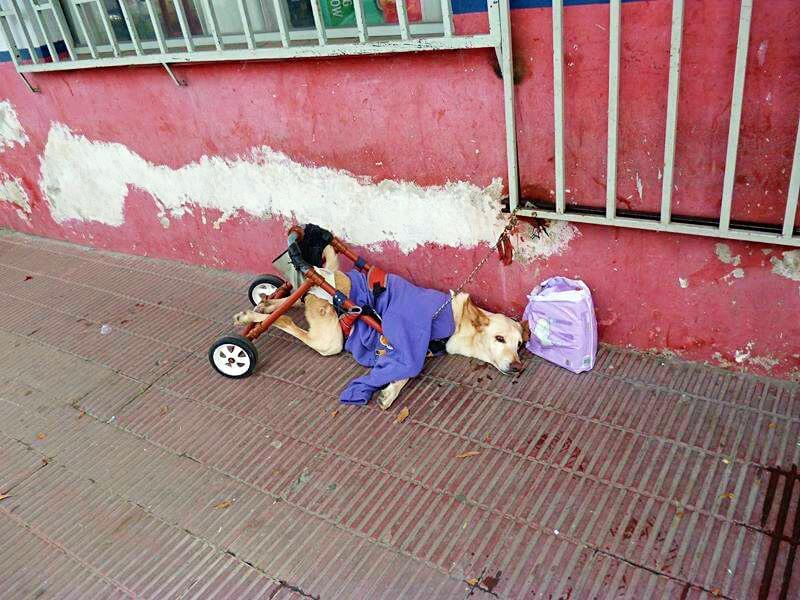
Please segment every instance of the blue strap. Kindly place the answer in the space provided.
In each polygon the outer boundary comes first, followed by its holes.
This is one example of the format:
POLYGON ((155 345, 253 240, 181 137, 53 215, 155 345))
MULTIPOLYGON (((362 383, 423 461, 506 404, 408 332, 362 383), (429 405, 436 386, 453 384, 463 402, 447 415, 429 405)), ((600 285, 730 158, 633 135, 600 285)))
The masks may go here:
POLYGON ((336 308, 337 312, 341 313, 346 312, 343 305, 346 300, 347 300, 347 296, 342 292, 337 290, 332 299, 334 307, 336 308))
POLYGON ((366 266, 366 262, 363 258, 359 256, 355 262, 354 265, 358 270, 362 269, 366 266))

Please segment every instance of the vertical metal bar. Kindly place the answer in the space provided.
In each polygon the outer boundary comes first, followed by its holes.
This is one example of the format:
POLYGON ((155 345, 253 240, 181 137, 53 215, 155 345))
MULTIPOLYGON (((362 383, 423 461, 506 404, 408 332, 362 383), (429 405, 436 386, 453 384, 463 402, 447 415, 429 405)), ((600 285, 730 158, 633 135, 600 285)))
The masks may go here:
POLYGON ((554 75, 553 79, 554 93, 554 103, 555 189, 556 213, 565 213, 565 179, 564 156, 564 88, 563 59, 563 0, 552 0, 553 53, 553 61, 554 75))
POLYGON ((150 19, 159 48, 162 54, 166 52, 166 47, 164 35, 160 22, 159 14, 157 13, 153 4, 152 0, 145 0, 146 5, 150 19))
POLYGON ((745 78, 745 74, 748 50, 752 9, 752 0, 742 0, 741 4, 733 89, 726 160, 719 228, 723 232, 729 229, 730 219, 740 128, 745 78))
POLYGON ((287 20, 286 14, 283 9, 282 0, 273 0, 276 17, 281 37, 282 45, 287 48, 290 44, 289 37, 289 24, 287 20))
POLYGON ((213 0, 203 0, 202 4, 207 17, 208 26, 209 32, 214 41, 217 50, 223 50, 223 43, 219 34, 219 27, 215 12, 213 8, 213 0))
POLYGON ((119 56, 119 48, 116 37, 113 31, 108 13, 105 5, 104 0, 94 0, 101 20, 114 56, 119 56))
POLYGON ((504 107, 509 196, 509 207, 512 212, 517 209, 519 202, 519 186, 516 129, 512 42, 509 0, 499 0, 494 9, 498 11, 500 31, 501 60, 500 62, 503 78, 504 107))
POLYGON ((496 53, 498 64, 502 64, 502 51, 501 47, 502 41, 501 15, 500 6, 499 7, 500 0, 487 0, 487 4, 489 31, 490 36, 493 38, 494 46, 496 53))
POLYGON ((17 0, 9 0, 10 9, 20 24, 20 30, 23 36, 24 43, 27 45, 31 59, 33 63, 39 63, 40 60, 37 54, 37 50, 29 32, 27 24, 22 15, 23 14, 18 4, 17 0))
POLYGON ((85 40, 87 46, 93 59, 96 59, 98 56, 96 47, 92 39, 88 28, 86 25, 83 13, 85 5, 83 4, 74 4, 76 20, 77 19, 85 40))
POLYGON ((29 3, 26 4, 26 8, 29 7, 31 11, 34 20, 37 25, 42 38, 44 41, 50 55, 52 61, 56 62, 60 62, 60 59, 54 45, 51 41, 40 13, 41 8, 37 5, 35 0, 29 0, 29 3))
POLYGON ((672 16, 670 56, 665 136, 664 159, 662 182, 662 194, 660 214, 660 220, 663 225, 671 222, 672 195, 674 176, 674 167, 676 136, 678 100, 679 92, 684 8, 684 0, 672 0, 672 16))
POLYGON ((238 8, 247 44, 249 49, 254 50, 256 45, 248 12, 244 0, 237 0, 238 8))
POLYGON ((264 0, 256 0, 259 11, 264 23, 265 31, 268 32, 270 31, 270 26, 272 22, 272 15, 267 12, 264 0))
POLYGON ((453 21, 451 0, 441 0, 442 20, 444 35, 446 37, 452 37, 453 33, 453 21))
POLYGON ((321 46, 326 44, 327 40, 325 25, 320 4, 320 0, 310 0, 311 6, 319 43, 321 46))
POLYGON ((188 23, 183 5, 182 0, 173 0, 173 3, 186 48, 187 52, 191 53, 194 51, 194 47, 191 30, 188 23))
POLYGON ((353 0, 357 29, 358 27, 359 41, 362 43, 366 43, 369 37, 364 12, 362 0, 353 0))
MULTIPOLYGON (((143 54, 139 36, 132 18, 126 4, 126 0, 118 0, 119 4, 131 42, 137 55, 143 54)), ((57 4, 58 0, 51 0, 57 4)))
POLYGON ((70 57, 73 61, 77 60, 77 55, 74 48, 74 43, 71 32, 68 26, 61 6, 59 1, 53 0, 50 4, 58 29, 70 57))
POLYGON ((21 57, 17 47, 9 24, 7 15, 9 14, 0 10, 0 33, 2 33, 2 37, 9 52, 12 62, 16 67, 20 65, 21 57))
POLYGON ((607 219, 614 219, 616 215, 618 124, 619 70, 620 56, 621 0, 610 0, 610 10, 609 25, 610 29, 609 48, 608 118, 607 163, 607 184, 606 215, 607 219))
POLYGON ((798 196, 800 196, 800 124, 799 122, 796 140, 788 193, 787 202, 783 224, 782 235, 787 239, 792 237, 798 204, 798 196))
POLYGON ((409 24, 405 0, 395 0, 397 11, 399 25, 400 27, 401 39, 406 40, 410 39, 409 24))

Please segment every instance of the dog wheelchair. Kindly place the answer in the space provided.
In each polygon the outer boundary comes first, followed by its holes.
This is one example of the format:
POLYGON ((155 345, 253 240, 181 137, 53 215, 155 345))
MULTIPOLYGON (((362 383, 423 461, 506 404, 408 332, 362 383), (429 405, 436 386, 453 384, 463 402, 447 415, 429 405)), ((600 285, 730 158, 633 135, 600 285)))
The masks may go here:
POLYGON ((373 274, 383 275, 385 282, 385 273, 369 264, 330 232, 310 223, 303 228, 294 225, 288 231, 287 250, 272 262, 287 278, 269 274, 260 275, 251 282, 248 291, 248 299, 257 310, 269 300, 284 299, 263 321, 247 324, 241 334, 221 337, 212 344, 208 353, 209 362, 214 369, 223 376, 236 379, 246 377, 254 373, 258 360, 258 351, 253 342, 313 288, 318 287, 331 296, 333 304, 340 316, 340 324, 344 327, 350 327, 358 319, 381 334, 383 333, 379 316, 368 306, 359 306, 349 301, 345 295, 329 283, 314 267, 323 267, 322 250, 329 245, 338 253, 353 261, 355 268, 373 278, 373 274))

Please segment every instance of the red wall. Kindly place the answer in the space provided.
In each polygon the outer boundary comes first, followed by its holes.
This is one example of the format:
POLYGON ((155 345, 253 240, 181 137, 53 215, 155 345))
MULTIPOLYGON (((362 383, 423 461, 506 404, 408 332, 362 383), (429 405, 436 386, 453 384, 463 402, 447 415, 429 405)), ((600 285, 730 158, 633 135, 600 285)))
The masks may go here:
MULTIPOLYGON (((75 71, 31 76, 43 93, 30 95, 10 64, 0 64, 0 100, 10 100, 31 142, 0 153, 0 171, 21 179, 33 205, 29 220, 21 218, 9 204, 0 202, 0 226, 107 248, 246 271, 263 271, 283 244, 283 222, 241 213, 218 230, 189 213, 165 228, 159 225, 155 200, 147 194, 131 188, 126 204, 124 226, 114 227, 84 221, 54 222, 39 189, 39 159, 53 121, 91 139, 118 142, 152 162, 177 168, 206 155, 233 157, 265 144, 299 162, 340 168, 376 179, 410 180, 423 185, 465 180, 482 186, 505 174, 501 84, 493 69, 493 51, 465 51, 436 54, 182 66, 174 68, 189 86, 177 88, 159 67, 75 71)), ((469 289, 487 307, 518 314, 531 287, 552 273, 580 277, 593 289, 602 341, 648 349, 670 350, 688 358, 800 378, 800 281, 774 272, 771 260, 792 249, 579 224, 580 234, 561 255, 504 268, 492 260, 469 289), (714 251, 716 242, 727 243, 745 277, 731 277, 734 265, 723 263, 714 251), (750 356, 737 364, 734 356, 750 347, 750 356)), ((733 217, 774 223, 783 215, 800 103, 800 19, 795 0, 774 0, 754 7, 733 217)), ((678 214, 715 215, 720 207, 738 19, 738 3, 728 0, 687 2, 673 211, 678 214)), ((626 3, 623 10, 618 186, 620 207, 656 210, 660 201, 671 3, 667 0, 626 3), (642 183, 642 199, 637 192, 637 174, 642 183)), ((590 5, 565 9, 567 200, 602 205, 605 195, 608 6, 590 5)), ((538 198, 549 197, 553 184, 551 20, 549 8, 512 11, 516 71, 520 166, 523 194, 538 198)), ((389 242, 380 251, 364 251, 375 261, 426 286, 455 287, 486 249, 427 246, 406 254, 389 242)), ((483 26, 485 15, 457 16, 460 32, 483 26)))

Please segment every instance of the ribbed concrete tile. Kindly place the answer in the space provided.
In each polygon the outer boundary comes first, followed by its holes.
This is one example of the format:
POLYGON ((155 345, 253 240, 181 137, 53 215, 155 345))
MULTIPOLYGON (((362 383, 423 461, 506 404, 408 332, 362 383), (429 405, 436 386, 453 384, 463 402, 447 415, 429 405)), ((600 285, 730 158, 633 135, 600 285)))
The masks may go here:
POLYGON ((59 437, 63 434, 61 425, 52 419, 49 411, 41 411, 29 410, 17 401, 0 395, 0 432, 11 438, 29 446, 39 452, 44 453, 44 448, 46 444, 52 443, 52 436, 59 437))
POLYGON ((239 419, 207 405, 182 399, 167 392, 151 391, 137 398, 118 416, 117 423, 123 428, 178 453, 185 454, 202 463, 210 465, 250 484, 279 495, 294 489, 303 483, 305 464, 317 453, 317 449, 310 445, 273 432, 261 425, 239 419))
MULTIPOLYGON (((0 513, 13 514, 15 518, 49 539, 88 567, 140 597, 157 598, 181 597, 201 577, 216 579, 218 573, 240 565, 198 538, 153 517, 137 506, 123 501, 89 480, 77 477, 61 467, 50 465, 18 486, 11 501, 0 507, 0 513)), ((272 580, 259 574, 265 585, 272 585, 272 580)))
POLYGON ((146 382, 152 381, 187 358, 187 352, 152 339, 136 336, 121 329, 103 329, 102 324, 65 315, 51 315, 52 327, 39 330, 32 334, 33 339, 131 377, 146 382))
POLYGON ((4 560, 0 561, 0 589, 6 598, 55 598, 66 599, 93 598, 133 598, 128 592, 84 565, 44 537, 36 535, 21 522, 0 512, 0 536, 5 547, 14 551, 4 553, 4 560))
POLYGON ((0 437, 0 494, 7 494, 19 483, 44 466, 40 455, 32 451, 23 444, 4 435, 0 437))
POLYGON ((98 419, 103 421, 115 418, 122 408, 147 389, 148 384, 139 381, 118 373, 113 373, 104 382, 80 398, 75 407, 85 411, 98 419))
POLYGON ((254 376, 237 382, 220 377, 208 367, 205 349, 217 335, 230 332, 230 315, 247 306, 247 276, 80 248, 16 234, 0 236, 0 429, 15 450, 3 456, 14 495, 0 503, 1 512, 22 492, 32 501, 13 510, 69 544, 60 550, 86 569, 106 569, 100 583, 133 587, 141 595, 201 597, 366 597, 449 598, 469 595, 465 579, 481 576, 499 598, 536 597, 735 598, 795 595, 800 584, 790 558, 800 485, 790 467, 800 461, 800 386, 602 346, 594 372, 575 376, 532 356, 524 373, 510 378, 462 357, 431 359, 421 377, 411 382, 392 411, 338 405, 338 393, 363 370, 346 355, 325 359, 277 329, 256 340, 261 359, 254 376), (411 414, 401 425, 393 420, 404 405, 411 414))
MULTIPOLYGON (((17 340, 14 346, 20 357, 24 357, 24 362, 16 368, 12 367, 6 372, 13 377, 13 384, 4 385, 0 381, 0 394, 27 406, 62 406, 76 403, 90 392, 106 385, 115 377, 114 372, 97 364, 68 353, 52 348, 29 339, 15 336, 17 340), (45 365, 41 367, 31 368, 31 365, 45 365)), ((8 362, 13 364, 15 360, 10 358, 8 362)))

